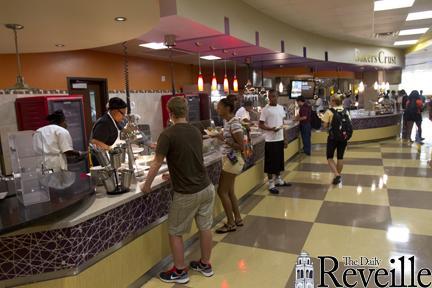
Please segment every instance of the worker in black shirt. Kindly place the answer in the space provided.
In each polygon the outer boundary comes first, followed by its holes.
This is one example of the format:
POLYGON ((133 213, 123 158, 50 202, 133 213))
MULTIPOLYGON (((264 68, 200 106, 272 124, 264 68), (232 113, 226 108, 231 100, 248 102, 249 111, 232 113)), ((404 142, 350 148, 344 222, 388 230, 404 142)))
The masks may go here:
POLYGON ((108 112, 98 119, 93 127, 90 139, 90 143, 99 148, 106 151, 111 149, 111 146, 117 141, 119 137, 119 133, 122 127, 119 125, 124 121, 127 111, 127 105, 121 98, 115 97, 109 100, 108 108, 108 112))

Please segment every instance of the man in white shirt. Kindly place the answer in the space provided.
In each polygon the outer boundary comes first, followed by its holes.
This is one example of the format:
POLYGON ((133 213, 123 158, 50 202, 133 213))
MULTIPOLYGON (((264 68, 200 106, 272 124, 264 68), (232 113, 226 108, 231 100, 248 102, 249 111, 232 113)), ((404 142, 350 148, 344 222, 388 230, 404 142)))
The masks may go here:
POLYGON ((277 104, 278 99, 275 90, 271 89, 268 93, 269 103, 261 112, 259 127, 263 130, 265 138, 265 159, 264 172, 268 174, 269 184, 269 191, 273 194, 278 194, 279 192, 276 187, 287 186, 292 186, 283 180, 280 175, 284 168, 285 164, 284 157, 284 148, 286 148, 288 144, 284 139, 283 121, 286 117, 286 113, 282 106, 277 104))
POLYGON ((243 107, 239 108, 236 113, 235 116, 237 118, 241 121, 244 122, 249 122, 251 121, 251 117, 250 113, 252 112, 253 114, 253 104, 251 101, 247 100, 246 102, 245 100, 243 107))
POLYGON ((40 133, 41 137, 34 137, 33 141, 34 147, 40 151, 43 149, 45 160, 46 169, 51 169, 56 172, 63 170, 67 170, 67 157, 82 157, 85 153, 80 152, 73 149, 72 139, 67 127, 64 114, 62 110, 58 110, 48 116, 48 120, 50 124, 36 130, 40 133))

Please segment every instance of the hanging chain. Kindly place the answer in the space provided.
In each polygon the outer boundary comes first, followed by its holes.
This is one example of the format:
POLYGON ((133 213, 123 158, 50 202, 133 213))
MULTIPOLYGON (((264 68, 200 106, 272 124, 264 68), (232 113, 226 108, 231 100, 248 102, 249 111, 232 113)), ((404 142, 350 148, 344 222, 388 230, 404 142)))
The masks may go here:
POLYGON ((125 89, 127 104, 128 114, 132 113, 131 112, 130 98, 129 85, 129 77, 128 54, 128 50, 127 41, 126 41, 122 43, 123 48, 124 60, 124 69, 125 85, 125 89))

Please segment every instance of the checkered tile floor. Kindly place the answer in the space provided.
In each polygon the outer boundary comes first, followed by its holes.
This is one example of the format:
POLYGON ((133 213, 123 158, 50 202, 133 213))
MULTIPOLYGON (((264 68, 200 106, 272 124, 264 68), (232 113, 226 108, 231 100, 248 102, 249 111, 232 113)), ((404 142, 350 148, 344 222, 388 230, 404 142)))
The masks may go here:
MULTIPOLYGON (((330 185, 333 176, 330 172, 325 160, 325 147, 316 147, 311 157, 301 155, 288 164, 285 179, 293 183, 292 187, 280 189, 281 194, 277 196, 269 195, 265 186, 248 198, 242 207, 246 225, 236 232, 221 236, 216 234, 212 260, 216 274, 211 278, 205 278, 195 273, 190 273, 191 280, 187 286, 173 286, 178 287, 294 287, 294 275, 293 271, 297 257, 302 250, 307 251, 313 259, 321 255, 332 255, 339 259, 347 255, 354 257, 367 256, 375 256, 386 261, 391 257, 406 255, 415 255, 419 266, 432 268, 432 169, 427 167, 427 160, 431 159, 432 145, 428 144, 422 146, 404 144, 397 140, 390 140, 377 143, 355 144, 348 147, 343 175, 343 183, 338 186, 330 185)), ((162 283, 155 278, 142 287, 174 287, 162 283)), ((199 258, 199 248, 196 246, 188 259, 199 258)))

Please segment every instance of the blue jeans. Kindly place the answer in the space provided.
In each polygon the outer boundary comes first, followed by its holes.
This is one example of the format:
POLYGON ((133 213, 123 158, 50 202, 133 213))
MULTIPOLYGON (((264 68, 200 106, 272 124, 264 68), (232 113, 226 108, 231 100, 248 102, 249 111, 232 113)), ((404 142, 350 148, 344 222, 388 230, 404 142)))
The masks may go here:
POLYGON ((302 138, 303 144, 303 149, 305 154, 310 155, 311 153, 311 124, 309 123, 301 123, 300 126, 300 130, 302 138))

